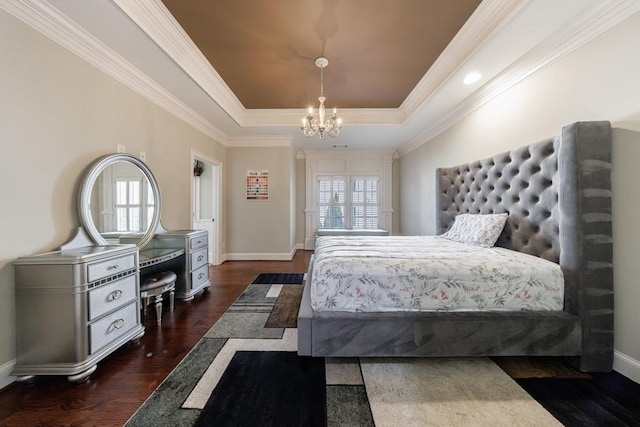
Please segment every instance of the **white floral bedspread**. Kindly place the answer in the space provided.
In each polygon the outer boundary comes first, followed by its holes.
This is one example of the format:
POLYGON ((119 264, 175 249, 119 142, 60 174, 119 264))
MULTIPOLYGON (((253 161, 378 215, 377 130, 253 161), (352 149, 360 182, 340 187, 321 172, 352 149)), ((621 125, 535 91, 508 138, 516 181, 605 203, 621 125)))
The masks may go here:
POLYGON ((393 311, 551 310, 562 311, 564 302, 564 280, 560 266, 544 259, 502 248, 482 248, 459 243, 435 236, 394 236, 388 237, 324 236, 317 238, 312 272, 311 293, 312 308, 316 311, 382 312, 393 311))

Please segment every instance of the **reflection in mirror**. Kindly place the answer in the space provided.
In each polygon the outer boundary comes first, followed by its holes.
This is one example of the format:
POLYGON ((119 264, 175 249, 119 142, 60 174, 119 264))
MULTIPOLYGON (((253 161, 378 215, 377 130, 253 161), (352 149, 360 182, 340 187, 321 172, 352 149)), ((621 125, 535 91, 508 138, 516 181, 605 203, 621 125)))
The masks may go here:
POLYGON ((150 226, 155 207, 155 198, 149 181, 141 170, 131 162, 119 161, 104 169, 97 179, 92 189, 89 207, 91 217, 98 231, 109 243, 120 243, 116 237, 127 234, 144 234, 150 226))
POLYGON ((80 214, 84 227, 93 240, 100 245, 124 243, 136 243, 141 249, 151 239, 159 223, 160 208, 160 191, 154 176, 144 163, 131 155, 117 154, 98 159, 91 168, 84 179, 79 201, 80 214))

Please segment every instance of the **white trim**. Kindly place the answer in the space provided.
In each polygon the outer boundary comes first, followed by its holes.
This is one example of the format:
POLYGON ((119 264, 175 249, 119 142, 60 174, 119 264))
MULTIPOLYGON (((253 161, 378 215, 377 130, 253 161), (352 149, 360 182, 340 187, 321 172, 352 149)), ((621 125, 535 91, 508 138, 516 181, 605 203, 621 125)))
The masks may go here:
MULTIPOLYGON (((191 166, 196 159, 202 160, 212 165, 216 166, 218 172, 214 178, 216 187, 217 199, 214 225, 216 236, 216 247, 214 253, 217 259, 209 259, 211 265, 218 265, 223 262, 222 257, 222 225, 224 220, 223 213, 224 212, 223 205, 224 196, 223 192, 224 184, 224 176, 223 163, 218 160, 192 148, 191 151, 191 166)), ((189 180, 191 188, 190 210, 191 224, 193 229, 194 220, 193 209, 195 204, 194 181, 191 168, 189 168, 189 180)))
MULTIPOLYGON (((351 127, 375 125, 376 126, 398 126, 404 124, 407 120, 406 116, 399 108, 341 108, 339 113, 344 125, 351 127)), ((301 119, 306 113, 306 109, 302 108, 298 109, 250 109, 246 110, 240 120, 240 125, 244 127, 282 127, 295 126, 300 127, 301 119)))
POLYGON ((234 261, 291 261, 296 253, 298 244, 296 244, 292 250, 288 253, 229 253, 225 254, 225 260, 234 261))
POLYGON ((304 155, 306 160, 314 161, 320 159, 350 159, 361 160, 366 159, 383 161, 392 159, 394 151, 392 150, 358 150, 339 152, 323 150, 300 150, 304 155))
MULTIPOLYGON (((253 146, 260 139, 268 141, 270 136, 229 137, 212 123, 192 109, 67 17, 45 0, 0 0, 0 7, 175 116, 224 145, 253 146)), ((397 150, 402 157, 455 124, 472 111, 640 10, 640 2, 636 0, 603 0, 598 6, 586 12, 548 38, 431 125, 415 138, 397 150)), ((114 0, 115 4, 144 31, 241 126, 293 126, 299 123, 303 109, 267 110, 246 110, 165 7, 160 0, 114 0)), ((416 112, 439 88, 450 74, 457 70, 470 54, 497 31, 527 4, 530 0, 484 0, 398 109, 342 109, 341 116, 349 126, 369 125, 384 126, 399 126, 405 124, 416 112)))
POLYGON ((404 156, 441 133, 461 120, 468 114, 500 94, 520 83, 545 67, 555 62, 640 10, 640 2, 636 0, 603 0, 601 4, 577 17, 571 24, 564 27, 542 42, 477 91, 456 106, 411 141, 398 149, 400 156, 404 156))
POLYGON ((527 4, 530 0, 483 0, 460 30, 454 37, 402 104, 400 109, 408 121, 428 100, 470 56, 480 46, 497 31, 508 22, 527 4))
POLYGON ((162 108, 219 142, 224 143, 227 138, 225 134, 207 120, 139 70, 111 49, 44 0, 0 0, 0 7, 6 11, 67 49, 73 53, 162 108))
MULTIPOLYGON (((158 44, 172 59, 220 105, 240 127, 265 127, 298 125, 305 109, 246 109, 206 58, 163 4, 158 0, 114 0, 115 4, 158 44)), ((530 0, 484 0, 441 55, 399 108, 373 109, 342 109, 340 116, 349 126, 368 125, 403 125, 430 98, 457 68, 463 64, 471 53, 476 49, 498 29, 514 16, 530 0)))
POLYGON ((246 110, 235 95, 180 25, 160 0, 113 0, 115 4, 161 48, 207 93, 223 108, 235 122, 242 126, 242 117, 246 110))
POLYGON ((16 377, 11 375, 16 363, 16 359, 13 359, 1 365, 0 366, 0 390, 1 390, 16 381, 16 377))
POLYGON ((614 350, 614 354, 613 369, 621 374, 637 383, 640 383, 640 361, 637 360, 619 351, 614 350))
MULTIPOLYGON (((357 150, 337 153, 330 151, 305 150, 306 187, 305 196, 305 234, 304 247, 308 250, 314 249, 318 221, 317 200, 318 177, 326 175, 352 177, 368 175, 378 176, 380 180, 378 189, 380 198, 379 210, 385 214, 379 216, 379 228, 391 230, 392 226, 392 199, 393 179, 392 166, 394 151, 390 150, 357 150), (367 171, 351 169, 353 162, 358 162, 363 160, 371 160, 375 161, 376 166, 367 171), (333 162, 337 165, 341 165, 339 170, 332 168, 323 170, 319 169, 319 161, 323 161, 326 166, 326 161, 333 162)), ((345 222, 349 224, 349 218, 345 222)))

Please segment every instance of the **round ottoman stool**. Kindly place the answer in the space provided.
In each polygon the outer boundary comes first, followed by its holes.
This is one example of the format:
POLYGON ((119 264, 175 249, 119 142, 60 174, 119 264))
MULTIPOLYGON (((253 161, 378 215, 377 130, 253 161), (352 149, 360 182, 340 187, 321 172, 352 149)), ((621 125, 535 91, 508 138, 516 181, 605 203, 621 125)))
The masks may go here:
POLYGON ((166 292, 170 292, 170 311, 174 311, 174 299, 175 283, 177 278, 176 274, 170 271, 153 273, 141 277, 140 296, 143 301, 142 308, 142 320, 144 325, 144 315, 147 306, 150 302, 151 298, 154 297, 157 319, 157 325, 161 326, 162 306, 162 294, 166 292))

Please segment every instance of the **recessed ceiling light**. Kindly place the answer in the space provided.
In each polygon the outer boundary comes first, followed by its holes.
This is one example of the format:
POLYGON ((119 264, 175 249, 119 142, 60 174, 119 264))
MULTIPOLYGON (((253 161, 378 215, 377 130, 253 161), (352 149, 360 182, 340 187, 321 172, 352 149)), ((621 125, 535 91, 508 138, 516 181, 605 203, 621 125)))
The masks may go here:
POLYGON ((466 84, 471 84, 476 82, 483 76, 478 72, 469 72, 464 78, 463 83, 466 84))

